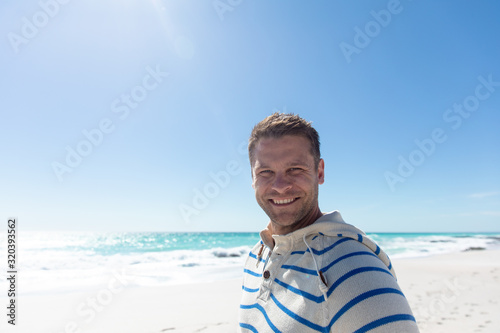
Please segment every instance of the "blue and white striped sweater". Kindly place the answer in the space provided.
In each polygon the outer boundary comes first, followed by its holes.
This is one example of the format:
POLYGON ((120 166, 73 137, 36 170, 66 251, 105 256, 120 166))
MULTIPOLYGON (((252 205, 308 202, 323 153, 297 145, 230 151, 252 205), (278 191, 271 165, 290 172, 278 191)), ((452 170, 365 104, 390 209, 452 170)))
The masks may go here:
POLYGON ((323 216, 310 226, 282 236, 273 235, 274 248, 264 230, 261 234, 263 241, 259 242, 251 251, 245 265, 240 310, 240 332, 305 332, 418 332, 417 326, 407 301, 397 283, 394 271, 387 255, 359 229, 345 223, 338 212, 332 212, 323 216))

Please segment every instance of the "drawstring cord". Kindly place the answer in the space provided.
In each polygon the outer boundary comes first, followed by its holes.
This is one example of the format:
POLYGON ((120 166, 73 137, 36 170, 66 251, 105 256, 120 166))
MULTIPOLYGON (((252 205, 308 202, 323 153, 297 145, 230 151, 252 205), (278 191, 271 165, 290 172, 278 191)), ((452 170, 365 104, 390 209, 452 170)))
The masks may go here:
POLYGON ((259 251, 257 257, 256 267, 258 267, 259 264, 262 257, 262 253, 264 248, 264 244, 263 245, 262 243, 259 251))
POLYGON ((328 287, 327 280, 319 268, 316 260, 312 250, 306 240, 306 234, 304 234, 303 239, 304 242, 309 250, 309 251, 311 255, 318 274, 318 276, 321 282, 319 284, 319 288, 323 295, 326 302, 327 297, 328 287))
MULTIPOLYGON (((261 244, 260 250, 259 251, 257 257, 256 268, 260 263, 261 259, 263 255, 264 249, 265 249, 264 244, 261 244)), ((263 270, 264 271, 267 265, 268 260, 272 252, 273 251, 269 251, 267 257, 264 261, 264 265, 263 270)))

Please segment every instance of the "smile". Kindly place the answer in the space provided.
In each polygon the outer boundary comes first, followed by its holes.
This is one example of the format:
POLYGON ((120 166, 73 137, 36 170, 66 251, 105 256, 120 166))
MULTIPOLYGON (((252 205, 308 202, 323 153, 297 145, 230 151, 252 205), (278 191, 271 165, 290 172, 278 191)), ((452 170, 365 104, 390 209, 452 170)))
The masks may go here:
POLYGON ((278 199, 280 200, 274 199, 269 200, 271 201, 276 205, 282 205, 289 204, 297 200, 299 198, 291 198, 287 199, 278 199))

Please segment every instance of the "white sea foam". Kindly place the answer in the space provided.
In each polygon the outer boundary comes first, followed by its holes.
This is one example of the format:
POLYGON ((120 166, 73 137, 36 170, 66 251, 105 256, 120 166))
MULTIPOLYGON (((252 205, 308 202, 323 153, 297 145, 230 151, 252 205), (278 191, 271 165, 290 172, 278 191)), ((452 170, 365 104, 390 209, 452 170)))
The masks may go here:
POLYGON ((375 234, 369 236, 375 240, 389 255, 392 258, 404 258, 428 256, 432 255, 473 250, 500 248, 500 238, 494 235, 477 235, 431 234, 406 234, 403 236, 393 235, 393 238, 386 235, 382 236, 375 234))
MULTIPOLYGON (((152 286, 190 283, 237 278, 241 275, 243 264, 250 247, 244 246, 233 248, 219 248, 200 250, 179 250, 155 252, 141 252, 106 255, 98 254, 88 250, 84 251, 65 248, 59 245, 57 249, 35 250, 29 250, 21 249, 19 254, 20 262, 18 275, 23 284, 19 289, 21 293, 30 294, 34 293, 82 291, 106 285, 113 277, 115 273, 125 271, 130 281, 129 286, 152 286)), ((0 279, 0 284, 5 283, 6 279, 3 275, 0 279)))

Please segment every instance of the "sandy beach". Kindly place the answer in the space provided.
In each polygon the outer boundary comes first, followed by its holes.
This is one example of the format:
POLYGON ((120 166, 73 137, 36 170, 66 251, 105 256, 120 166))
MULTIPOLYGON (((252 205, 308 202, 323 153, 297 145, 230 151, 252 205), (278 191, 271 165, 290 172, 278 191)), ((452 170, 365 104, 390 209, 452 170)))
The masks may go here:
POLYGON ((399 282, 411 306, 418 323, 421 332, 437 333, 452 332, 499 332, 500 326, 500 319, 498 315, 500 311, 500 251, 470 251, 422 258, 394 260, 399 282))
MULTIPOLYGON (((2 332, 77 333, 95 332, 146 333, 222 332, 236 332, 238 308, 242 282, 238 279, 205 283, 158 287, 127 288, 121 286, 117 280, 111 278, 113 282, 91 291, 50 295, 21 295, 18 300, 17 323, 15 327, 6 323, 5 314, 0 325, 2 332)), ((439 333, 444 332, 498 332, 500 325, 500 251, 472 251, 420 258, 393 260, 401 287, 408 299, 419 324, 421 332, 439 333)), ((22 279, 18 286, 22 291, 22 279)))

